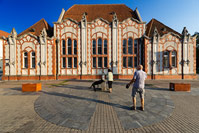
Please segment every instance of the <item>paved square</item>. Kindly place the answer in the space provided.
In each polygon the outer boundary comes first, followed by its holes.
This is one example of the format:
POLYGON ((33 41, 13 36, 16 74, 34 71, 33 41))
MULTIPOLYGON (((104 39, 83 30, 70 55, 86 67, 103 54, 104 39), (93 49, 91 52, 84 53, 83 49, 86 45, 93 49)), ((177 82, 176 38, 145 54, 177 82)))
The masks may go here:
POLYGON ((88 88, 92 82, 90 81, 82 81, 77 80, 68 82, 58 81, 42 81, 42 92, 26 93, 21 93, 21 84, 26 82, 1 82, 0 91, 0 132, 91 132, 89 133, 98 132, 199 132, 199 106, 198 102, 199 98, 199 94, 198 81, 193 81, 189 80, 181 81, 179 80, 174 82, 185 82, 193 84, 191 92, 173 92, 168 90, 169 81, 164 80, 146 81, 145 112, 139 111, 140 102, 137 96, 137 104, 138 108, 137 111, 130 110, 130 106, 132 105, 131 98, 131 89, 126 90, 125 85, 128 81, 115 81, 113 85, 113 93, 102 92, 100 91, 95 92, 88 88))

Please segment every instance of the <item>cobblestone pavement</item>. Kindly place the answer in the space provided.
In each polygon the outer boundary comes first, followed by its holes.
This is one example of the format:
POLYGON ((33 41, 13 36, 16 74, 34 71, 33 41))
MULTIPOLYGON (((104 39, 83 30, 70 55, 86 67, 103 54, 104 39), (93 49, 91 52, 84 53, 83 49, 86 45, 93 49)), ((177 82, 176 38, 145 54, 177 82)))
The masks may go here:
MULTIPOLYGON (((137 128, 125 128, 124 124, 121 119, 118 113, 117 109, 121 109, 114 104, 118 104, 127 109, 123 112, 129 112, 128 108, 131 104, 129 99, 128 98, 130 94, 130 90, 124 90, 123 85, 127 83, 127 81, 115 81, 113 87, 114 89, 112 94, 98 91, 96 93, 83 87, 82 89, 76 89, 72 86, 88 86, 92 83, 89 81, 71 81, 67 82, 59 81, 54 81, 42 82, 43 92, 33 93, 21 93, 21 84, 25 82, 1 82, 0 89, 0 132, 61 132, 91 132, 89 133, 98 132, 159 132, 173 132, 199 132, 199 106, 198 102, 199 98, 199 81, 182 81, 178 80, 172 82, 188 82, 192 84, 192 92, 172 92, 168 90, 168 85, 169 81, 164 80, 152 81, 146 81, 147 86, 146 93, 146 100, 148 93, 148 98, 154 96, 154 95, 163 97, 168 99, 172 99, 175 108, 171 110, 173 111, 170 116, 159 121, 145 125, 143 125, 137 128), (79 98, 78 100, 83 102, 80 104, 84 104, 86 103, 91 106, 89 114, 92 114, 88 118, 90 118, 90 122, 86 119, 84 120, 88 122, 88 126, 81 129, 68 128, 68 125, 64 125, 67 123, 62 121, 63 126, 58 123, 53 124, 53 121, 45 120, 41 116, 37 111, 38 103, 42 97, 45 98, 44 95, 49 95, 49 97, 58 97, 58 99, 55 98, 56 102, 63 105, 63 96, 74 95, 80 97, 71 97, 71 99, 79 98), (67 95, 60 94, 57 96, 49 94, 55 94, 63 92, 64 85, 70 87, 70 94, 68 91, 67 95), (118 94, 121 94, 121 98, 126 98, 128 101, 123 100, 114 101, 118 94), (89 98, 86 100, 80 98, 86 94, 82 93, 86 91, 89 92, 87 96, 83 98, 89 98), (93 115, 92 112, 93 108, 95 108, 93 115), (126 97, 122 97, 126 95, 126 97)), ((150 108, 147 109, 144 112, 140 111, 131 111, 133 115, 133 113, 141 114, 149 112, 150 108)), ((46 99, 45 104, 49 104, 53 107, 57 109, 56 105, 46 99)), ((84 109, 81 105, 79 109, 84 109)), ((56 116, 61 112, 57 112, 56 116)), ((139 107, 139 101, 137 101, 138 105, 139 107)), ((63 109, 59 109, 55 111, 62 110, 63 109)), ((74 105, 75 108, 78 105, 74 105)), ((63 114, 67 112, 62 112, 63 114)), ((169 103, 172 105, 172 102, 169 103)), ((147 102, 146 105, 147 108, 147 102)))

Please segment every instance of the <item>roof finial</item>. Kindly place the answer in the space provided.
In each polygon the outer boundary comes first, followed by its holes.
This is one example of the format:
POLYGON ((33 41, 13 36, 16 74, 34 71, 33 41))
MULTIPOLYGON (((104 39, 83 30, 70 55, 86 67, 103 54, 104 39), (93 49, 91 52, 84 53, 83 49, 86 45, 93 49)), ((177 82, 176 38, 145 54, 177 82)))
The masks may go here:
POLYGON ((14 27, 11 32, 11 36, 15 38, 17 37, 17 33, 14 27))

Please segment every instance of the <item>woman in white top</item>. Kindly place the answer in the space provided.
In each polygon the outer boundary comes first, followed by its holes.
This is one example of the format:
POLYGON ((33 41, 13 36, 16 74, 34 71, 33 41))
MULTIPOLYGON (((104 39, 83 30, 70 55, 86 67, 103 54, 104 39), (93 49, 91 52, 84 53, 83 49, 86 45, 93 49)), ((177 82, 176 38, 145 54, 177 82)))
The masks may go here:
POLYGON ((112 90, 112 86, 113 78, 113 74, 111 70, 109 68, 108 70, 108 81, 109 91, 111 94, 112 90))

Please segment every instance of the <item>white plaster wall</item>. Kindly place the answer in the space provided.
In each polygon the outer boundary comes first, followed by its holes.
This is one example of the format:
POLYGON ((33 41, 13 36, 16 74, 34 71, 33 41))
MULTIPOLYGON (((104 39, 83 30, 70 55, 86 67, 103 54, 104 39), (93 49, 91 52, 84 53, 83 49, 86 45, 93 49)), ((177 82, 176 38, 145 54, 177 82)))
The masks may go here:
MULTIPOLYGON (((5 61, 5 63, 9 63, 9 55, 10 51, 9 49, 9 45, 5 45, 5 59, 8 59, 8 60, 5 61)), ((5 75, 9 75, 9 66, 5 64, 5 75)))
POLYGON ((88 74, 91 74, 91 69, 92 65, 91 67, 92 64, 91 60, 92 62, 91 55, 91 50, 92 52, 91 48, 92 42, 91 43, 91 39, 90 35, 91 37, 90 29, 89 27, 88 32, 88 37, 87 44, 88 42, 87 46, 88 50, 87 48, 88 52, 88 59, 86 60, 88 60, 87 64, 88 68, 88 74))
POLYGON ((0 39, 0 71, 4 70, 3 69, 3 41, 4 40, 0 39))
POLYGON ((53 66, 52 62, 53 64, 52 58, 53 60, 52 54, 53 48, 52 50, 52 45, 48 45, 48 75, 52 75, 53 73, 52 72, 53 66))
POLYGON ((194 51, 193 44, 189 44, 190 50, 189 49, 190 55, 189 59, 190 61, 190 73, 193 74, 194 74, 194 66, 193 68, 194 64, 194 51))
POLYGON ((4 40, 0 39, 0 59, 3 59, 3 41, 4 40))
POLYGON ((17 56, 18 62, 17 61, 18 65, 18 71, 17 75, 21 75, 21 64, 22 66, 21 61, 21 45, 17 45, 17 52, 18 58, 17 56))
POLYGON ((37 48, 37 54, 36 52, 37 58, 36 56, 37 60, 36 64, 37 66, 37 75, 40 75, 40 60, 41 62, 40 57, 40 45, 38 45, 37 48))
POLYGON ((147 74, 151 74, 151 44, 150 44, 148 45, 147 46, 147 58, 148 70, 147 74))

